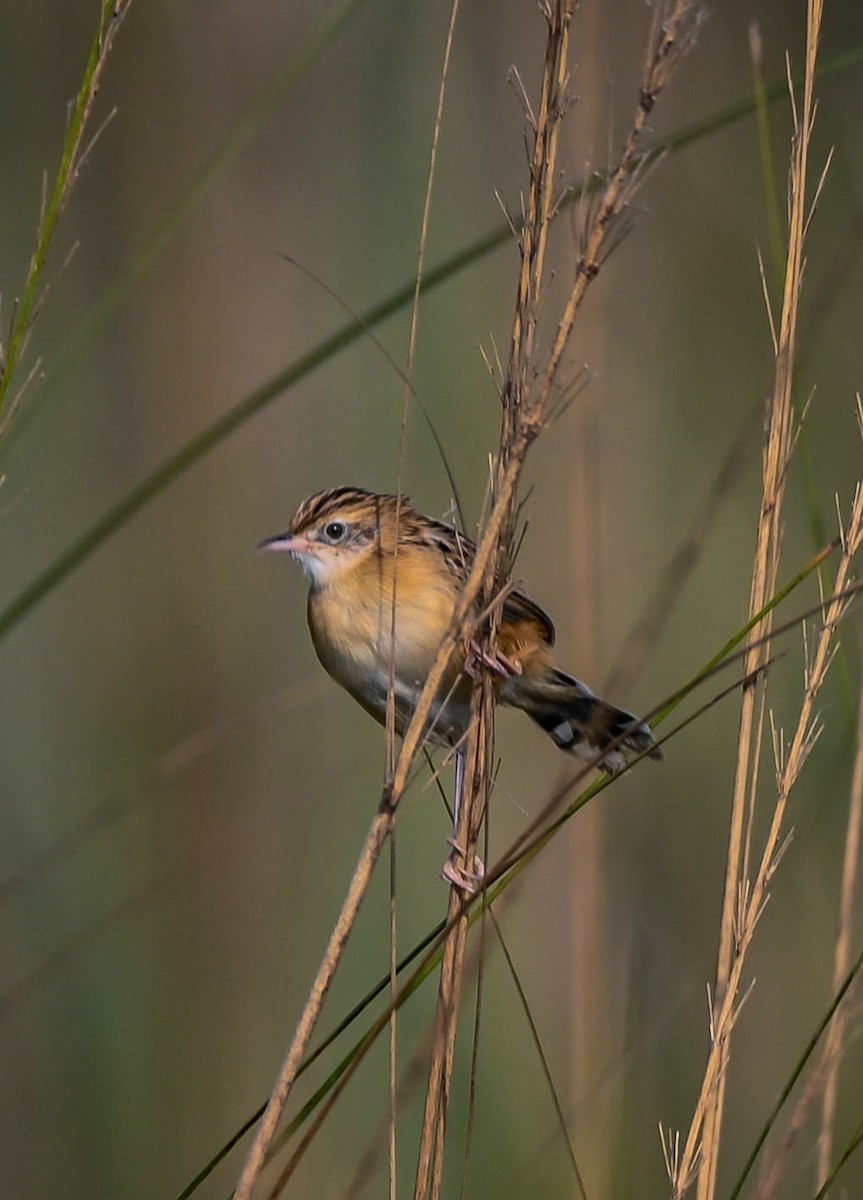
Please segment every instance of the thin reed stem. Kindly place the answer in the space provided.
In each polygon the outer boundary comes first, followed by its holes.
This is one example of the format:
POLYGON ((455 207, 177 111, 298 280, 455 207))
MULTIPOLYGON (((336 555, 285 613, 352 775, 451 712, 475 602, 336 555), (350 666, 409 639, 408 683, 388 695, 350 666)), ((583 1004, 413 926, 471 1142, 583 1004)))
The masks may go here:
MULTIPOLYGON (((835 992, 848 970, 851 953, 851 943, 863 821, 863 683, 858 706, 857 744, 852 778, 840 893, 839 917, 833 967, 833 988, 835 992)), ((848 1010, 844 1007, 836 1016, 830 1028, 824 1052, 827 1076, 822 1099, 821 1126, 818 1148, 817 1187, 822 1187, 827 1179, 831 1169, 835 1128, 839 1073, 848 1010)))
MULTIPOLYGON (((518 474, 531 444, 542 430, 553 403, 553 392, 577 313, 588 285, 595 279, 610 248, 615 223, 637 184, 634 171, 638 146, 647 115, 691 37, 693 8, 684 0, 663 12, 652 32, 640 102, 620 158, 584 229, 584 252, 545 367, 536 377, 535 351, 545 277, 550 226, 558 210, 556 184, 561 120, 565 111, 569 82, 569 41, 576 0, 560 0, 543 8, 548 28, 540 98, 535 110, 525 101, 525 115, 531 141, 530 184, 521 229, 511 220, 518 241, 520 264, 507 370, 501 391, 502 412, 500 446, 492 472, 493 511, 506 504, 495 546, 486 566, 479 604, 488 609, 512 568, 516 523, 515 488, 508 483, 514 466, 518 474)), ((439 998, 439 1033, 430 1075, 414 1200, 437 1200, 442 1179, 443 1147, 455 1033, 458 1019, 458 981, 463 964, 466 923, 453 915, 455 933, 444 957, 439 998)), ((469 759, 478 744, 487 748, 482 758, 489 769, 492 760, 487 752, 491 709, 474 709, 469 735, 469 759)), ((474 860, 478 825, 466 847, 469 862, 474 860)), ((491 629, 481 639, 493 654, 494 620, 491 629)), ((472 805, 479 779, 469 788, 472 805)))
MULTIPOLYGON (((763 467, 763 495, 756 537, 749 612, 759 611, 776 584, 781 548, 781 517, 788 467, 793 445, 792 382, 808 213, 806 195, 809 144, 814 116, 814 85, 822 7, 821 0, 808 0, 806 63, 802 113, 796 121, 790 175, 790 223, 781 319, 775 346, 775 382, 768 408, 763 467)), ((703 1105, 692 1123, 673 1191, 675 1199, 688 1189, 698 1159, 697 1200, 712 1200, 715 1194, 732 1017, 736 1001, 731 977, 739 978, 743 952, 740 940, 743 869, 748 856, 747 832, 751 829, 749 798, 754 798, 757 780, 753 760, 757 762, 756 727, 757 684, 743 692, 732 805, 711 1028, 711 1048, 704 1080, 711 1076, 709 1089, 702 1089, 703 1105), (717 1021, 716 1012, 726 1014, 725 1023, 717 1021)), ((745 669, 754 678, 769 652, 769 642, 763 642, 746 658, 745 669)), ((769 634, 772 616, 768 615, 760 632, 769 634)))
MULTIPOLYGON (((596 762, 586 763, 554 793, 538 815, 485 875, 483 881, 483 900, 491 905, 510 886, 575 813, 609 785, 613 777, 604 774, 578 795, 561 814, 548 824, 549 819, 570 792, 590 774, 596 762)), ((325 1110, 316 1117, 314 1124, 280 1178, 282 1187, 338 1097, 347 1085, 366 1053, 387 1026, 391 1011, 389 1005, 357 1044, 343 1059, 332 1075, 279 1138, 280 1144, 301 1126, 320 1101, 326 1097, 325 1110)), ((455 922, 442 922, 403 962, 402 967, 414 962, 421 952, 425 953, 392 1002, 399 1008, 430 974, 442 957, 441 950, 455 922)), ((672 697, 656 708, 666 713, 686 695, 720 669, 719 660, 730 663, 742 658, 746 651, 729 656, 729 648, 744 639, 747 631, 746 626, 710 663, 672 697)), ((660 745, 746 683, 746 679, 735 682, 710 699, 661 741, 660 745)), ((799 626, 800 622, 820 610, 820 606, 796 616, 775 631, 775 636, 799 626)), ((198 1183, 223 1155, 219 1155, 183 1192, 179 1200, 191 1195, 198 1183)), ((860 584, 830 598, 830 604, 847 601, 860 591, 860 584)), ((798 582, 816 569, 825 556, 822 551, 798 577, 798 582)), ((474 905, 479 896, 465 896, 455 921, 474 905)), ((383 991, 388 981, 387 976, 367 999, 383 991)), ((482 912, 471 912, 471 924, 482 912)), ((329 1045, 336 1036, 334 1032, 323 1045, 329 1045)), ((321 1045, 312 1057, 316 1057, 323 1051, 321 1045)), ((254 1119, 263 1115, 263 1107, 254 1119)), ((337 1032, 346 1027, 344 1021, 337 1032)), ((364 1003, 354 1010, 354 1016, 364 1003)), ((304 1069, 311 1060, 303 1062, 304 1069)))
POLYGON ((863 542, 863 486, 858 485, 838 567, 834 597, 828 603, 814 653, 806 663, 804 696, 794 734, 787 748, 783 736, 774 729, 774 746, 777 796, 768 832, 754 878, 741 884, 736 913, 735 943, 726 988, 721 997, 717 995, 711 1017, 711 1045, 694 1116, 671 1182, 675 1199, 683 1195, 691 1184, 699 1161, 700 1140, 708 1112, 725 1077, 728 1059, 728 1045, 739 1010, 738 996, 748 952, 758 923, 769 897, 768 889, 785 848, 784 819, 790 794, 820 733, 820 727, 815 712, 815 703, 825 680, 835 651, 834 635, 838 623, 846 613, 849 600, 845 593, 854 556, 863 542))
MULTIPOLYGON (((534 176, 527 226, 521 232, 522 267, 504 405, 501 445, 494 474, 493 502, 467 578, 405 734, 399 755, 363 848, 344 903, 236 1187, 235 1200, 249 1200, 260 1173, 363 900, 416 757, 424 741, 431 708, 457 644, 469 633, 475 601, 485 611, 500 581, 507 577, 514 519, 516 489, 528 450, 542 428, 566 342, 585 288, 597 276, 614 221, 632 193, 624 184, 634 166, 637 143, 647 115, 692 35, 694 10, 689 0, 678 0, 659 29, 650 52, 639 104, 622 159, 598 205, 587 234, 589 265, 580 269, 546 368, 528 394, 526 388, 533 334, 536 327, 549 224, 554 212, 551 191, 537 190, 534 176)), ((549 187, 554 183, 556 133, 568 78, 566 54, 574 0, 563 0, 544 12, 554 35, 548 41, 544 89, 546 118, 536 129, 536 145, 543 144, 541 159, 549 187)), ((451 1064, 453 1036, 446 1039, 445 1059, 439 1086, 444 1086, 451 1064)), ((458 982, 447 983, 450 998, 457 999, 458 982)), ((439 1107, 435 1136, 443 1134, 439 1107)), ((452 965, 459 967, 463 955, 456 954, 452 965)))
MULTIPOLYGON (((408 424, 419 319, 419 302, 421 293, 439 143, 454 36, 460 0, 452 1, 439 89, 422 215, 415 284, 411 313, 405 384, 399 432, 395 524, 398 531, 408 424)), ((391 779, 395 761, 395 649, 390 655, 386 718, 386 737, 387 747, 386 778, 391 779)), ((396 1008, 394 1004, 392 1011, 390 1080, 392 1112, 392 1124, 390 1154, 390 1178, 391 1200, 396 1200, 395 1090, 396 1068, 396 1037, 395 1030, 396 1008)), ((390 619, 390 645, 396 647, 396 621, 398 598, 398 535, 395 542, 392 601, 390 619)), ((396 898, 394 892, 391 898, 394 915, 396 898)), ((396 959, 394 946, 391 952, 393 966, 396 959)), ((444 456, 445 465, 450 479, 451 472, 444 456)), ((395 978, 393 974, 393 994, 395 994, 395 978)))
MULTIPOLYGON (((83 533, 0 611, 0 641, 7 636, 31 611, 138 512, 243 425, 320 366, 409 304, 415 292, 414 278, 366 310, 359 321, 352 320, 271 377, 174 452, 83 533)), ((277 93, 267 90, 242 122, 242 138, 225 146, 189 185, 188 193, 154 230, 140 257, 127 265, 64 348, 56 353, 39 392, 42 399, 66 377, 76 355, 88 347, 164 247, 214 178, 264 114, 264 101, 271 106, 277 93)), ((660 140, 636 160, 639 171, 671 151, 697 144, 702 138, 744 119, 754 111, 754 101, 750 99, 733 104, 660 140)), ((425 273, 421 294, 427 295, 463 270, 509 242, 512 228, 505 223, 457 251, 425 273)), ((278 87, 285 87, 306 69, 360 0, 347 0, 291 64, 294 72, 278 79, 278 87)), ((863 48, 833 58, 819 71, 819 79, 857 66, 863 56, 863 48)), ((601 177, 582 181, 560 198, 560 210, 593 193, 606 181, 601 177)), ((29 404, 7 432, 0 447, 7 454, 11 444, 17 441, 34 405, 29 404)), ((771 102, 787 93, 787 85, 774 83, 767 91, 771 102)))

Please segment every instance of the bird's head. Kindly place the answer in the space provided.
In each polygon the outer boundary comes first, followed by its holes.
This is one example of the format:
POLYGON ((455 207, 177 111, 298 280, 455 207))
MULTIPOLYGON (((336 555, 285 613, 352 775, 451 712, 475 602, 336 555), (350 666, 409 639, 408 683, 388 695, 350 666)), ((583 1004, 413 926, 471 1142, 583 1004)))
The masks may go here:
POLYGON ((396 516, 398 511, 400 527, 415 512, 405 496, 398 505, 395 495, 378 494, 354 487, 338 487, 314 494, 302 502, 285 533, 266 540, 258 546, 259 551, 288 553, 299 562, 315 587, 321 587, 350 572, 371 556, 391 554, 395 546, 396 516))

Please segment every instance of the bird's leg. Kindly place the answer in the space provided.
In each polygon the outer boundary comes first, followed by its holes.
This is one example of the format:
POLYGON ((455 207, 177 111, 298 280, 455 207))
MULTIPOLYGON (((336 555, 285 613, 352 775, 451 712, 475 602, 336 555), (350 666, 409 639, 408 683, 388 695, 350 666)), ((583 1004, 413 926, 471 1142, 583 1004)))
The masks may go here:
POLYGON ((468 643, 468 651, 464 665, 464 672, 475 680, 478 675, 478 666, 483 665, 505 679, 522 674, 522 666, 499 651, 487 652, 480 645, 476 639, 471 639, 468 643))
POLYGON ((455 748, 454 775, 453 834, 457 838, 463 800, 466 769, 466 748, 463 742, 455 748))
POLYGON ((457 863, 456 859, 466 860, 466 851, 457 840, 463 803, 466 774, 466 749, 463 743, 455 749, 453 824, 453 836, 446 839, 453 852, 446 861, 441 872, 443 879, 452 885, 470 894, 475 894, 479 883, 484 875, 484 866, 481 859, 475 856, 474 863, 476 872, 469 872, 457 863))

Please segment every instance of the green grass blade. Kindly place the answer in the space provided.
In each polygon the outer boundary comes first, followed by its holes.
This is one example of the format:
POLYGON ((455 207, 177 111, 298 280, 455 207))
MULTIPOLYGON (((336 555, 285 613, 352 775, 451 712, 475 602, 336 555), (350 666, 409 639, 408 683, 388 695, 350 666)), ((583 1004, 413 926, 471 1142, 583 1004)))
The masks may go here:
MULTIPOLYGON (((228 136, 154 228, 141 251, 130 261, 91 309, 45 371, 38 399, 44 400, 98 336, 175 235, 219 173, 243 147, 283 94, 314 62, 363 0, 341 0, 294 58, 253 103, 228 136)), ((682 149, 751 115, 756 110, 756 100, 749 98, 726 107, 658 141, 647 157, 682 149)), ((506 223, 470 244, 440 265, 439 283, 505 244, 512 236, 506 223)), ((822 79, 847 70, 863 61, 863 47, 857 47, 824 63, 818 77, 822 79)), ((3 448, 8 455, 38 406, 32 400, 7 433, 3 448)), ((762 89, 762 103, 774 103, 787 95, 787 81, 783 78, 762 89)), ((594 181, 584 189, 572 189, 573 197, 599 185, 594 181)), ((403 289, 409 293, 401 307, 413 298, 413 281, 403 289)))
MULTIPOLYGON (((584 789, 555 821, 534 841, 520 850, 513 862, 505 866, 505 872, 486 891, 486 903, 491 904, 503 893, 571 817, 612 782, 612 777, 603 775, 584 789)), ((717 652, 661 710, 666 714, 711 674, 742 642, 751 628, 779 603, 819 566, 826 555, 826 550, 810 562, 717 652)), ((307 1119, 315 1107, 358 1061, 364 1051, 387 1025, 391 1011, 388 1007, 343 1058, 325 1083, 307 1104, 273 1144, 272 1153, 276 1153, 307 1119)), ((300 1069, 301 1074, 362 1014, 369 1005, 390 986, 390 977, 388 972, 354 1007, 327 1038, 313 1051, 300 1069)), ((265 1106, 261 1105, 240 1127, 175 1199, 187 1200, 259 1118, 265 1106)), ((400 1008, 440 962, 442 949, 438 946, 396 998, 396 1007, 400 1008)), ((400 962, 397 969, 399 975, 426 950, 446 934, 446 922, 439 922, 400 962)), ((668 740, 699 717, 710 707, 740 686, 739 681, 710 700, 673 730, 664 740, 668 740)), ((482 908, 475 904, 468 914, 469 927, 482 916, 482 908)), ((564 796, 570 785, 564 785, 557 798, 564 796)), ((797 617, 789 625, 799 623, 797 617)))
MULTIPOLYGON (((337 1025, 308 1056, 297 1074, 302 1075, 365 1011, 390 985, 390 977, 388 973, 362 997, 337 1025)), ((348 1068, 365 1043, 368 1031, 344 1057, 327 1079, 309 1100, 298 1115, 285 1129, 274 1144, 273 1153, 299 1128, 348 1068)), ((249 1116, 177 1196, 175 1200, 187 1200, 260 1118, 266 1106, 266 1100, 254 1113, 249 1116)), ((445 921, 441 921, 415 945, 397 966, 397 973, 401 973, 441 935, 445 927, 445 921)), ((407 994, 400 1003, 406 1002, 407 994)))
MULTIPOLYGON (((84 534, 0 613, 0 640, 49 593, 80 565, 84 560, 144 506, 230 434, 300 380, 364 334, 366 327, 374 327, 406 306, 413 299, 414 285, 412 279, 365 313, 359 323, 351 321, 271 379, 176 452, 84 534)), ((510 240, 511 233, 505 224, 459 250, 426 274, 421 290, 423 295, 510 240)), ((649 156, 684 147, 752 113, 755 101, 747 98, 660 141, 649 156)), ((845 70, 863 60, 863 46, 826 63, 822 76, 845 70)), ((767 91, 772 100, 783 94, 784 84, 774 83, 767 91)))
POLYGON ((91 115, 101 73, 114 36, 128 8, 128 2, 119 5, 112 0, 102 0, 97 28, 90 49, 81 84, 71 109, 57 174, 45 201, 38 228, 36 243, 22 294, 16 308, 5 355, 0 351, 0 419, 8 404, 12 384, 25 350, 44 290, 43 278, 50 248, 61 216, 65 207, 82 161, 82 144, 88 120, 91 115))
MULTIPOLYGON (((8 455, 41 405, 58 384, 67 379, 71 366, 95 340, 174 237, 222 171, 246 145, 290 88, 302 78, 365 0, 337 0, 320 23, 275 76, 259 93, 233 126, 227 136, 196 173, 150 232, 142 248, 122 269, 87 313, 47 367, 37 396, 33 397, 11 426, 3 445, 4 455, 8 455)), ((2 408, 2 391, 0 387, 0 412, 2 408)))
POLYGON ((863 1119, 861 1119, 843 1153, 814 1198, 814 1200, 824 1200, 843 1166, 863 1141, 863 1119))
POLYGON ((823 1034, 850 987, 863 967, 863 954, 862 952, 846 976, 835 997, 823 1016, 785 1084, 756 1141, 727 1200, 737 1200, 761 1150, 772 1130, 785 1103, 815 1050, 823 1034))
POLYGON ((654 723, 659 724, 704 679, 716 671, 742 643, 750 632, 809 576, 813 573, 840 544, 838 537, 822 549, 782 588, 770 599, 764 607, 743 625, 713 657, 698 674, 691 679, 674 697, 651 716, 654 723))

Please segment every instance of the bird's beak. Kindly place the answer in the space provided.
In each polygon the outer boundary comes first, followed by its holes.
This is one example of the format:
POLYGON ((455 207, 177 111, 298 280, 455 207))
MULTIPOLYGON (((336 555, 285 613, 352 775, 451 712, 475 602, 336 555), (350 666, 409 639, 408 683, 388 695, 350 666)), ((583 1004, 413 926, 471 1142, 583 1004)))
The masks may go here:
POLYGON ((277 553, 306 554, 311 553, 312 547, 309 539, 293 536, 289 532, 264 540, 255 547, 258 552, 277 553))

